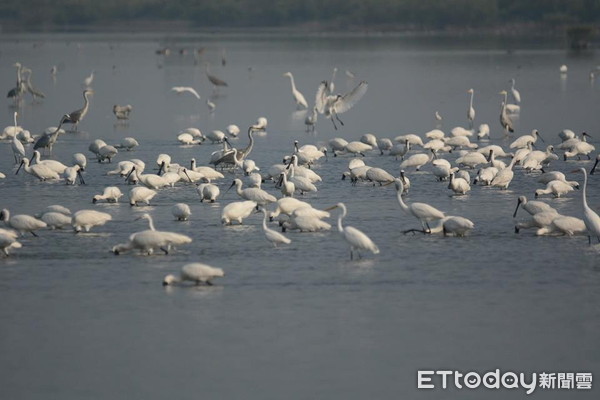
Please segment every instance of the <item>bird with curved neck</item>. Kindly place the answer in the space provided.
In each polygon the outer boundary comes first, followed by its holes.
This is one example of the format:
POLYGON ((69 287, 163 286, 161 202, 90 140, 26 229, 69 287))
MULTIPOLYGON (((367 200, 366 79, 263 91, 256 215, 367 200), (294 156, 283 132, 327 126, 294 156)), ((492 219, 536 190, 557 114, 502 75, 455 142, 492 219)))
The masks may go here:
POLYGON ((590 245, 593 237, 596 237, 599 243, 600 241, 600 217, 594 210, 590 208, 587 202, 587 189, 588 177, 585 168, 581 168, 572 172, 580 172, 584 174, 584 181, 582 195, 583 217, 584 222, 587 229, 588 235, 588 239, 590 245))
POLYGON ((297 106, 297 108, 308 108, 308 104, 304 96, 296 87, 294 78, 292 73, 291 72, 287 72, 282 75, 290 78, 291 85, 292 95, 297 106))
POLYGON ((89 110, 90 101, 89 100, 89 96, 95 92, 90 89, 85 89, 83 93, 84 101, 84 106, 80 109, 74 111, 68 114, 68 118, 63 123, 69 123, 74 124, 73 130, 77 132, 78 125, 81 121, 87 114, 89 110))
POLYGON ((377 245, 364 233, 358 229, 351 226, 343 226, 342 222, 347 214, 347 209, 344 203, 340 202, 334 206, 327 209, 325 211, 331 210, 339 207, 342 211, 338 217, 337 225, 338 231, 350 246, 350 259, 353 261, 354 251, 356 251, 360 259, 361 257, 360 251, 369 251, 375 254, 379 254, 380 251, 377 245))

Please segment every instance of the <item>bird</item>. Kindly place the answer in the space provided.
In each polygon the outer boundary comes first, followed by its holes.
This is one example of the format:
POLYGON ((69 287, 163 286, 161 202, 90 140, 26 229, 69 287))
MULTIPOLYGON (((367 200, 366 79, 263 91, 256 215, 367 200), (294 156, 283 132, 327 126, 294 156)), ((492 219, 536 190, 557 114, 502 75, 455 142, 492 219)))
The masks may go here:
POLYGON ((120 198, 124 195, 119 188, 115 186, 109 186, 103 189, 103 194, 94 195, 92 201, 95 205, 98 201, 104 200, 109 203, 117 203, 120 198))
POLYGON ((120 149, 124 149, 127 151, 132 151, 135 147, 139 146, 139 143, 135 138, 131 137, 124 137, 123 139, 122 137, 120 144, 114 146, 115 148, 120 149))
MULTIPOLYGON (((11 146, 12 149, 15 162, 15 164, 19 163, 25 156, 25 150, 23 144, 20 140, 19 141, 16 135, 12 137, 11 146)), ((18 112, 14 111, 14 122, 15 132, 17 129, 17 118, 18 112)))
POLYGON ((35 231, 48 227, 46 223, 28 215, 22 214, 15 215, 11 217, 11 215, 8 209, 2 209, 0 212, 0 221, 4 221, 7 226, 12 229, 20 233, 21 237, 27 232, 28 232, 37 237, 38 236, 35 231))
POLYGON ((224 178, 224 175, 210 167, 206 166, 196 166, 196 161, 193 157, 190 162, 190 170, 204 174, 204 179, 210 182, 214 180, 220 179, 224 178))
POLYGON ((514 176, 514 171, 512 170, 517 159, 516 157, 511 160, 511 162, 506 168, 499 171, 494 178, 490 183, 491 186, 498 187, 502 189, 506 190, 510 184, 514 176))
MULTIPOLYGON (((553 194, 556 198, 560 198, 561 196, 574 190, 574 186, 562 181, 556 180, 548 182, 545 189, 537 189, 535 192, 535 196, 536 198, 541 195, 548 194, 553 194)), ((578 183, 575 188, 579 187, 578 183)))
POLYGON ((86 87, 90 87, 94 79, 94 76, 95 72, 96 71, 92 70, 90 75, 85 78, 83 82, 83 85, 86 87))
POLYGON ((41 155, 39 151, 35 150, 33 154, 32 164, 39 165, 43 165, 60 174, 64 173, 64 172, 67 167, 68 166, 56 160, 49 159, 41 160, 41 155))
POLYGON ((209 99, 206 99, 206 104, 208 108, 210 114, 214 112, 216 108, 216 104, 209 99))
POLYGON ((236 178, 233 182, 228 190, 235 186, 237 194, 242 198, 246 200, 250 200, 260 205, 267 205, 265 204, 276 202, 277 200, 275 197, 262 189, 256 188, 250 188, 242 189, 243 183, 241 180, 236 178))
POLYGON ((588 206, 587 199, 587 187, 588 179, 587 174, 585 168, 580 168, 578 171, 584 174, 584 181, 582 195, 583 217, 588 234, 588 240, 591 245, 592 237, 595 237, 600 243, 600 216, 592 209, 588 206))
POLYGON ((262 224, 263 232, 267 240, 275 247, 279 244, 290 244, 292 240, 285 236, 281 233, 267 227, 267 223, 268 213, 265 208, 261 207, 260 210, 264 215, 262 224))
POLYGON ((178 94, 181 94, 186 92, 190 93, 194 96, 200 101, 201 97, 194 88, 190 87, 182 86, 174 86, 170 89, 178 94))
POLYGON ((530 135, 524 135, 519 137, 510 144, 509 148, 514 149, 512 148, 518 149, 527 147, 528 144, 534 144, 537 140, 538 138, 542 140, 542 142, 544 142, 543 137, 542 139, 541 135, 537 129, 533 129, 530 135))
POLYGON ((118 120, 128 120, 131 112, 133 108, 132 106, 128 104, 123 106, 115 104, 113 107, 113 113, 117 119, 118 120))
POLYGON ((352 91, 343 95, 339 94, 335 95, 328 94, 328 81, 322 81, 318 88, 315 101, 315 105, 320 113, 323 114, 332 121, 334 127, 337 131, 336 119, 341 125, 344 125, 337 115, 349 111, 364 95, 368 88, 368 83, 365 81, 360 82, 352 91))
POLYGON ((158 193, 151 189, 144 187, 136 187, 131 189, 128 196, 129 198, 129 204, 132 206, 136 206, 138 202, 143 202, 149 205, 150 200, 158 193))
POLYGON ((475 117, 475 110, 473 107, 474 90, 472 88, 467 91, 467 93, 471 95, 470 96, 469 107, 467 113, 467 118, 469 122, 469 125, 471 129, 473 128, 473 124, 475 117))
POLYGON ((106 145, 101 147, 98 151, 97 155, 97 159, 99 163, 106 160, 110 163, 114 157, 118 154, 118 152, 117 148, 111 145, 106 145))
POLYGON ((59 122, 58 128, 57 126, 52 133, 44 133, 36 142, 33 147, 34 150, 41 149, 45 148, 52 152, 53 145, 55 144, 57 140, 59 135, 65 133, 61 128, 63 124, 68 122, 70 117, 68 114, 64 114, 59 122))
POLYGON ((307 115, 304 122, 306 127, 306 132, 315 132, 316 125, 318 118, 318 111, 317 107, 313 107, 311 113, 307 114, 307 115))
POLYGON ((287 229, 298 230, 301 232, 314 232, 331 229, 331 225, 321 219, 330 215, 326 210, 317 210, 310 206, 300 206, 294 209, 289 216, 289 220, 280 220, 280 225, 284 233, 287 229))
POLYGON ((111 215, 107 213, 101 212, 94 210, 81 210, 74 213, 72 219, 71 223, 73 227, 75 232, 78 233, 82 231, 88 232, 92 227, 101 226, 112 219, 111 215))
POLYGON ((28 68, 23 68, 22 73, 27 77, 25 78, 24 78, 26 90, 31 94, 35 102, 38 98, 45 98, 45 94, 39 90, 36 89, 31 82, 32 70, 28 68))
POLYGON ((408 205, 403 201, 402 196, 404 185, 401 179, 395 178, 395 185, 397 193, 397 199, 401 208, 405 213, 410 214, 417 218, 421 223, 424 233, 430 233, 431 229, 428 224, 429 222, 444 218, 444 213, 428 204, 416 202, 408 205))
POLYGON ((187 204, 183 203, 176 203, 176 204, 172 206, 171 211, 172 215, 179 221, 187 221, 191 213, 190 207, 187 204))
POLYGON ((585 133, 581 135, 584 139, 574 144, 569 150, 565 151, 564 156, 564 160, 566 161, 568 157, 578 156, 578 159, 582 155, 584 155, 591 159, 589 155, 591 152, 595 150, 595 146, 585 141, 585 137, 590 135, 584 132, 585 133))
POLYGON ((287 179, 287 175, 284 171, 280 173, 280 178, 277 184, 277 185, 281 187, 281 193, 285 196, 289 197, 293 197, 293 195, 296 189, 294 182, 288 181, 287 179))
POLYGON ((39 218, 47 224, 48 228, 52 230, 57 229, 62 229, 68 226, 71 226, 72 219, 71 215, 66 215, 62 213, 58 212, 46 212, 39 218))
POLYGON ((370 168, 366 173, 366 179, 371 182, 373 182, 374 187, 378 182, 381 187, 384 183, 388 184, 393 183, 395 179, 393 175, 381 168, 370 168))
POLYGON ((548 204, 541 201, 530 201, 524 196, 518 196, 517 206, 513 214, 513 218, 515 218, 517 214, 519 207, 523 208, 527 212, 531 215, 534 215, 540 212, 551 211, 557 211, 548 204))
POLYGON ((294 78, 292 73, 291 72, 287 72, 283 74, 284 77, 288 77, 290 78, 292 94, 294 100, 297 106, 297 108, 308 108, 308 104, 303 94, 296 88, 294 78))
POLYGON ((78 165, 81 169, 81 171, 85 171, 85 169, 87 165, 87 159, 84 154, 80 153, 74 153, 72 157, 72 164, 74 165, 78 165))
POLYGON ((289 179, 288 177, 289 182, 293 183, 295 190, 299 191, 302 195, 308 192, 314 192, 318 191, 317 187, 312 183, 311 179, 306 176, 300 174, 296 174, 298 167, 293 163, 288 164, 289 172, 289 179))
POLYGON ((353 261, 354 251, 356 251, 360 259, 361 257, 360 251, 369 251, 374 254, 379 254, 380 251, 377 245, 364 233, 358 229, 351 226, 343 227, 342 222, 347 214, 347 209, 344 203, 341 202, 330 208, 331 209, 340 208, 342 211, 338 217, 337 224, 338 231, 350 246, 350 259, 353 261))
POLYGON ((115 245, 112 250, 114 254, 118 255, 125 251, 136 249, 140 250, 144 254, 152 255, 155 249, 160 249, 167 255, 173 246, 188 244, 193 241, 189 236, 173 232, 163 231, 157 231, 154 226, 152 217, 149 214, 145 213, 135 220, 144 219, 148 221, 149 229, 137 232, 129 236, 128 242, 115 245))
POLYGON ((545 235, 553 233, 560 233, 564 235, 570 236, 577 235, 587 235, 587 228, 584 220, 578 218, 567 216, 560 215, 554 218, 550 224, 538 229, 536 232, 536 235, 545 235))
POLYGON ((462 178, 457 178, 454 173, 451 173, 449 177, 449 183, 448 188, 452 190, 455 194, 462 195, 466 194, 467 192, 471 190, 471 188, 469 184, 469 180, 466 180, 462 178))
POLYGON ((202 183, 197 186, 197 192, 200 197, 200 201, 202 202, 205 200, 209 201, 213 204, 215 202, 220 193, 219 187, 213 184, 209 183, 202 183))
POLYGON ((0 229, 0 248, 5 255, 9 257, 9 249, 17 249, 22 247, 21 243, 17 241, 17 234, 12 231, 7 230, 3 229, 0 229))
POLYGON ((89 96, 95 92, 90 89, 85 89, 83 93, 84 101, 84 106, 80 109, 74 111, 70 113, 66 114, 66 118, 64 119, 64 123, 69 123, 74 124, 74 131, 77 131, 78 125, 88 113, 90 104, 89 100, 89 96))
POLYGON ((223 208, 221 215, 221 221, 223 225, 232 225, 235 220, 238 224, 242 224, 244 219, 251 215, 254 211, 257 206, 256 202, 248 200, 244 201, 233 202, 228 204, 223 208))
POLYGON ((68 167, 64 170, 63 175, 64 180, 65 178, 65 183, 69 185, 74 185, 78 177, 79 179, 79 183, 85 185, 85 182, 81 173, 81 167, 77 165, 69 167, 68 167))
POLYGON ((59 174, 55 171, 46 166, 37 164, 31 166, 28 158, 24 157, 21 161, 20 165, 15 174, 17 174, 23 166, 24 171, 29 174, 37 178, 41 181, 52 180, 56 180, 60 179, 59 174))
POLYGON ((205 65, 205 73, 208 79, 213 86, 213 92, 217 92, 219 87, 226 87, 229 85, 225 81, 215 76, 210 73, 210 66, 208 62, 206 62, 205 65))
POLYGON ((511 84, 511 93, 516 103, 520 103, 521 101, 521 97, 519 92, 515 87, 515 79, 513 78, 509 81, 511 84))
POLYGON ((182 266, 179 277, 172 274, 166 275, 163 279, 163 286, 179 284, 185 281, 193 282, 196 285, 203 283, 212 287, 213 283, 211 281, 215 278, 224 276, 225 274, 221 268, 217 268, 201 263, 190 263, 182 266))
POLYGON ((400 169, 404 169, 408 167, 415 167, 417 172, 421 167, 430 162, 435 158, 436 158, 434 150, 430 150, 429 154, 422 153, 414 154, 400 164, 400 169))
POLYGON ((499 117, 501 125, 505 132, 505 135, 508 135, 508 132, 514 132, 514 124, 507 112, 506 106, 507 102, 507 91, 502 91, 498 93, 504 96, 504 101, 502 101, 501 106, 500 116, 499 117))
POLYGON ((592 175, 594 174, 598 164, 600 161, 600 155, 599 153, 596 157, 595 163, 590 171, 590 175, 592 175))

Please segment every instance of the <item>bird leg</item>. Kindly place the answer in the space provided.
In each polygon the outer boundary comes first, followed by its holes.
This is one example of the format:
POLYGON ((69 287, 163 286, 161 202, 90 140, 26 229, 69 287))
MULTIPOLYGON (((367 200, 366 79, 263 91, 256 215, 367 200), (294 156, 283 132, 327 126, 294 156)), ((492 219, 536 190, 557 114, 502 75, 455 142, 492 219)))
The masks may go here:
POLYGON ((351 260, 353 260, 353 251, 351 247, 350 251, 351 255, 351 260))
POLYGON ((168 255, 169 254, 168 250, 163 248, 164 247, 160 247, 160 249, 166 254, 164 255, 168 255))
MULTIPOLYGON (((35 237, 39 237, 34 231, 30 231, 31 234, 35 237)), ((591 238, 590 239, 591 241, 591 238)))
POLYGON ((403 231, 403 234, 407 234, 412 232, 414 234, 415 232, 419 232, 424 234, 428 233, 423 229, 424 230, 414 229, 411 229, 403 231))
POLYGON ((205 285, 212 286, 213 286, 213 283, 208 280, 204 282, 207 284, 205 285))

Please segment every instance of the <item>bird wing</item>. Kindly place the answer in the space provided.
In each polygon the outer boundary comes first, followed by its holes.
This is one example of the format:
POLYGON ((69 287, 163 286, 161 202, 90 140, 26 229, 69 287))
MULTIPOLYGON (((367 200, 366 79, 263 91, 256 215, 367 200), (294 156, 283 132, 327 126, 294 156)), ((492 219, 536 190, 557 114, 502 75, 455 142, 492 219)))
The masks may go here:
POLYGON ((179 87, 175 86, 177 87, 172 87, 171 91, 175 91, 178 93, 188 92, 195 96, 198 99, 202 98, 200 96, 194 88, 190 87, 179 87))
POLYGON ((322 114, 325 112, 325 108, 327 101, 326 102, 327 92, 327 88, 328 84, 326 81, 322 81, 317 90, 315 98, 315 108, 316 106, 318 112, 322 114))
POLYGON ((336 113, 339 114, 347 111, 353 107, 364 95, 368 89, 368 85, 366 81, 362 81, 349 93, 347 93, 340 98, 335 102, 334 108, 336 113))

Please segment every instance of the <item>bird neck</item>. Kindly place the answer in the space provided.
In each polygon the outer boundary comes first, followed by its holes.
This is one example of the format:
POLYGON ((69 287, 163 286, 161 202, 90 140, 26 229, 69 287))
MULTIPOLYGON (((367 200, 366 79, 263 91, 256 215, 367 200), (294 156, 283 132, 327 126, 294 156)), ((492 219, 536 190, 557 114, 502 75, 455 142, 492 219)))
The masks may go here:
POLYGON ((338 217, 337 225, 339 233, 343 233, 344 229, 343 228, 342 221, 343 219, 346 215, 346 210, 342 208, 342 212, 338 217))
POLYGON ((583 208, 586 209, 588 208, 587 199, 587 174, 585 170, 586 169, 583 169, 584 179, 583 189, 582 194, 582 198, 583 208))
POLYGON ((470 104, 469 102, 470 108, 472 108, 473 104, 473 102, 474 92, 471 92, 470 95, 470 104))
POLYGON ((153 223, 153 220, 151 216, 149 216, 147 217, 149 228, 150 230, 155 231, 155 227, 153 223))
POLYGON ((398 190, 397 191, 397 199, 399 204, 403 211, 407 212, 409 211, 408 207, 402 198, 402 193, 405 185, 401 184, 398 190))
POLYGON ((266 209, 263 209, 263 213, 264 215, 262 225, 264 230, 266 231, 268 229, 267 226, 267 213, 266 209))
POLYGON ((293 75, 289 74, 288 76, 289 76, 291 82, 292 90, 292 91, 296 91, 295 83, 293 75))

